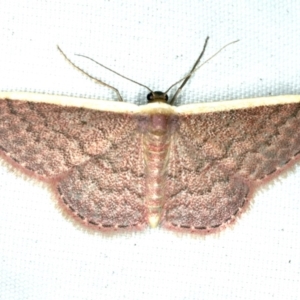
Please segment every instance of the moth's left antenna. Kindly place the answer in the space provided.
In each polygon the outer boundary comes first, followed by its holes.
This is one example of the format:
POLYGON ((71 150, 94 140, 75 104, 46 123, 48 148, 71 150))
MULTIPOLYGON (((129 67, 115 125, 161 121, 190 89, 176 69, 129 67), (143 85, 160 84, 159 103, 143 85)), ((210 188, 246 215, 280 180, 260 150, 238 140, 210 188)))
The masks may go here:
POLYGON ((121 95, 118 90, 114 87, 92 76, 76 65, 71 61, 61 49, 57 44, 57 48, 59 51, 70 64, 75 68, 90 78, 96 82, 101 84, 109 88, 110 88, 115 91, 119 99, 119 101, 123 101, 123 99, 121 95))

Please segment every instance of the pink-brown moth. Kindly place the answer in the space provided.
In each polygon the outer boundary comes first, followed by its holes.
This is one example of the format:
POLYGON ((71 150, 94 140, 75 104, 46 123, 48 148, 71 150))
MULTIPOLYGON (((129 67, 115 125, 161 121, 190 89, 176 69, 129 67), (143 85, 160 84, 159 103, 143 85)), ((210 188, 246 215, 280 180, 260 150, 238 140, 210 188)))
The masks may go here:
POLYGON ((260 186, 277 176, 284 170, 294 164, 300 158, 300 96, 281 96, 210 103, 191 104, 178 107, 172 106, 178 93, 195 70, 204 51, 205 47, 192 69, 170 101, 165 93, 149 91, 148 104, 140 106, 120 101, 106 101, 23 93, 0 93, 0 154, 3 159, 27 175, 42 181, 50 186, 64 210, 85 226, 106 231, 130 229, 141 229, 148 225, 154 227, 158 225, 175 230, 205 234, 217 232, 233 223, 248 207, 254 191, 260 186))

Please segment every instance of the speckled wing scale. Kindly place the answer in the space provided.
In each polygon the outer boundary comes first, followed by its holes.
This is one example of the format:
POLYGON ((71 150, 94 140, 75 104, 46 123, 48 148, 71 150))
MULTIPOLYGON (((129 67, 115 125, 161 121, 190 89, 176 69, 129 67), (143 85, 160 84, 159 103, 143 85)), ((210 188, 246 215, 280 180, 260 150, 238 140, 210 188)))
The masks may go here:
MULTIPOLYGON (((140 226, 145 223, 145 207, 142 199, 145 192, 145 175, 141 136, 137 129, 138 124, 136 118, 128 112, 114 112, 53 104, 44 102, 53 102, 47 96, 30 94, 32 95, 16 95, 11 98, 19 100, 9 100, 10 96, 3 96, 0 105, 0 145, 3 157, 12 162, 18 167, 29 175, 49 183, 62 202, 73 215, 87 225, 102 228, 118 228, 140 226), (29 101, 33 97, 38 101, 29 101)), ((55 98, 60 103, 76 103, 75 99, 55 98)), ((117 105, 123 103, 113 103, 117 105)))
POLYGON ((232 223, 248 206, 253 192, 256 187, 266 182, 299 159, 300 143, 300 96, 287 96, 252 100, 231 101, 225 104, 221 103, 214 105, 219 111, 210 111, 202 110, 200 105, 196 105, 193 114, 180 114, 178 121, 178 129, 174 134, 174 149, 170 154, 169 167, 167 173, 167 201, 164 207, 165 212, 164 217, 165 223, 168 227, 185 228, 193 231, 208 232, 218 231, 232 223), (271 105, 277 101, 295 101, 295 103, 271 105), (197 113, 197 107, 203 112, 197 113))
POLYGON ((84 225, 101 230, 141 229, 149 224, 153 227, 159 225, 176 230, 203 233, 214 233, 233 223, 247 207, 255 189, 276 176, 282 171, 296 162, 300 156, 300 96, 285 96, 188 105, 174 107, 164 103, 153 103, 141 106, 120 102, 113 102, 21 93, 0 93, 0 150, 2 158, 29 176, 43 181, 50 185, 63 208, 84 225))

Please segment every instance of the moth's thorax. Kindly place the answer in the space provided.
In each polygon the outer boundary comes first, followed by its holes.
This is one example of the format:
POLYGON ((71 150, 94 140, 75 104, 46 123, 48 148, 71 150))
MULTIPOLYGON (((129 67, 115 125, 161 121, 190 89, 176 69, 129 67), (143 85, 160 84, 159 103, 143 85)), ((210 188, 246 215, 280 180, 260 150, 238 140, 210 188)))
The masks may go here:
POLYGON ((154 114, 149 116, 143 136, 144 157, 146 168, 146 193, 145 204, 148 211, 148 221, 151 227, 155 227, 160 223, 162 207, 165 201, 166 179, 166 172, 168 163, 170 138, 171 124, 169 115, 161 114, 154 114))

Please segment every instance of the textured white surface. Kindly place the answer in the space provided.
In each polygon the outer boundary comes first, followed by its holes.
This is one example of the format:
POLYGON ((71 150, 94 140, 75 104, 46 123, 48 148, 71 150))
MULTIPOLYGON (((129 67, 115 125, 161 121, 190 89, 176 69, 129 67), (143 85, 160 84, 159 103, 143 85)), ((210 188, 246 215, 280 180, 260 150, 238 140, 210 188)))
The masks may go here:
MULTIPOLYGON (((205 1, 108 1, 12 1, 1 4, 0 17, 0 87, 1 91, 25 91, 103 99, 116 99, 112 92, 86 78, 71 67, 56 50, 57 43, 72 60, 92 74, 117 87, 126 101, 145 104, 145 90, 114 75, 84 59, 72 55, 78 53, 86 55, 155 90, 165 90, 188 71, 201 51, 206 35, 211 36, 205 57, 209 57, 227 43, 240 38, 240 42, 229 47, 197 72, 178 99, 178 103, 191 103, 285 94, 300 94, 300 44, 299 1, 205 1)), ((299 167, 257 194, 252 208, 235 227, 216 237, 198 238, 188 235, 181 236, 159 229, 107 238, 99 234, 91 235, 77 228, 60 214, 46 189, 8 171, 6 167, 0 167, 0 299, 296 299, 300 293, 300 244, 299 167)))

